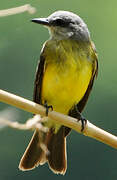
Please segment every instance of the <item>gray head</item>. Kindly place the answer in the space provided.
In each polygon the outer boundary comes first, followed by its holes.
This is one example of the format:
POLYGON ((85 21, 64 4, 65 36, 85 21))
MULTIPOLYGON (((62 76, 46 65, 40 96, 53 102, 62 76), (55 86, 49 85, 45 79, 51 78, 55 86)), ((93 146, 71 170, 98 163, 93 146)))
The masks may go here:
POLYGON ((33 22, 44 25, 48 28, 52 36, 52 38, 59 39, 69 39, 67 38, 75 39, 80 41, 84 41, 86 42, 90 40, 90 34, 88 30, 87 26, 81 18, 77 15, 71 12, 65 11, 56 11, 48 17, 46 18, 38 18, 32 19, 32 23, 33 22))

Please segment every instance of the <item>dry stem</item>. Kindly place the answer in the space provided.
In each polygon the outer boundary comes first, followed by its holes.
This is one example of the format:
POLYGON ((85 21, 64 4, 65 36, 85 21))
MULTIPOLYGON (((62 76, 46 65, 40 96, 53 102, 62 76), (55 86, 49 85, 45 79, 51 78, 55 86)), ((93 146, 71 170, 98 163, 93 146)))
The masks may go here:
MULTIPOLYGON (((15 95, 4 91, 2 90, 0 90, 0 101, 11 105, 24 110, 30 112, 34 114, 41 114, 39 115, 45 116, 45 108, 41 105, 35 103, 31 101, 15 95)), ((117 137, 99 128, 92 124, 91 124, 88 120, 85 128, 83 132, 84 135, 91 137, 108 145, 112 147, 117 149, 117 137)), ((54 111, 50 111, 48 115, 48 117, 52 119, 58 123, 68 127, 75 130, 76 131, 80 133, 81 133, 81 125, 80 120, 78 123, 78 120, 69 116, 65 115, 62 114, 54 111)))

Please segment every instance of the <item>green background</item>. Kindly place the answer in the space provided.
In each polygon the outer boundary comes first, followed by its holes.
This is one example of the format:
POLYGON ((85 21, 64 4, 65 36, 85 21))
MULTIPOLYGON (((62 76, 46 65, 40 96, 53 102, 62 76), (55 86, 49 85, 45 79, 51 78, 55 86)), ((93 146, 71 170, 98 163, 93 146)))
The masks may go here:
MULTIPOLYGON (((96 125, 116 135, 117 135, 117 120, 116 116, 117 110, 116 111, 117 103, 117 0, 71 0, 73 1, 65 0, 19 0, 21 1, 13 0, 0 0, 0 9, 6 9, 22 5, 28 3, 37 8, 37 12, 33 15, 29 14, 26 12, 21 14, 5 17, 0 17, 0 88, 32 100, 33 84, 36 66, 42 45, 49 37, 47 29, 36 24, 31 23, 30 20, 35 17, 45 17, 57 10, 65 10, 72 11, 81 16, 88 25, 89 31, 90 29, 92 39, 96 46, 99 58, 99 70, 98 77, 93 88, 93 91, 83 114, 89 120, 96 125)), ((99 180, 104 179, 108 180, 117 178, 117 150, 114 149, 97 141, 79 134, 73 131, 67 139, 68 163, 68 168, 65 176, 57 175, 53 174, 49 169, 47 165, 41 166, 31 171, 25 172, 19 171, 18 166, 19 161, 32 135, 32 132, 14 130, 8 128, 0 129, 0 180, 12 180, 14 179, 19 180, 45 179, 50 180, 54 179, 69 180, 73 179, 86 180, 99 180)), ((28 118, 32 116, 30 113, 19 111, 20 114, 19 121, 24 123, 28 118)), ((0 102, 0 111, 9 106, 0 102)))

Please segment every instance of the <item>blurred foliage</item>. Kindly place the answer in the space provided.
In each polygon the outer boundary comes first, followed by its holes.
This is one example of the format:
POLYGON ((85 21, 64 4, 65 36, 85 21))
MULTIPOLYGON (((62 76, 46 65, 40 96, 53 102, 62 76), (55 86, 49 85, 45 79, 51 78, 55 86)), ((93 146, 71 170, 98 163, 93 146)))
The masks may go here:
MULTIPOLYGON (((26 13, 0 18, 0 88, 32 100, 33 84, 36 66, 42 45, 49 36, 47 31, 44 27, 31 23, 30 20, 35 17, 45 17, 57 10, 66 10, 71 11, 81 16, 88 25, 93 40, 96 46, 99 57, 99 73, 86 108, 83 115, 96 125, 108 131, 117 135, 116 106, 117 108, 117 55, 117 25, 116 21, 117 17, 117 0, 86 0, 74 0, 70 1, 64 0, 19 0, 21 1, 13 0, 0 0, 0 9, 5 9, 15 7, 28 3, 37 8, 37 12, 33 15, 26 13)), ((89 179, 94 180, 104 179, 108 180, 117 178, 117 151, 101 143, 73 132, 71 134, 67 139, 68 159, 68 169, 65 176, 58 176, 53 174, 48 168, 47 164, 32 171, 26 172, 22 172, 18 170, 18 163, 32 134, 31 132, 16 131, 7 128, 0 131, 0 180, 9 180, 14 179, 19 180, 43 179, 41 178, 52 179, 63 179, 70 180, 71 178, 85 180, 89 179)), ((20 121, 24 122, 28 117, 32 116, 31 114, 21 111, 20 112, 20 121)), ((9 106, 0 102, 0 110, 1 110, 9 106)))

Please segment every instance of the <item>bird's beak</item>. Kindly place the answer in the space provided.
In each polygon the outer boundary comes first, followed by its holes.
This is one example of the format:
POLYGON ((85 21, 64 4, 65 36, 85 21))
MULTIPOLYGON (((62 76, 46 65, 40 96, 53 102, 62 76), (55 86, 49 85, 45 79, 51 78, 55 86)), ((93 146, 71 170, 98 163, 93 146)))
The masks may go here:
POLYGON ((49 26, 50 25, 48 19, 46 18, 35 18, 31 20, 32 22, 40 24, 47 26, 49 26))

